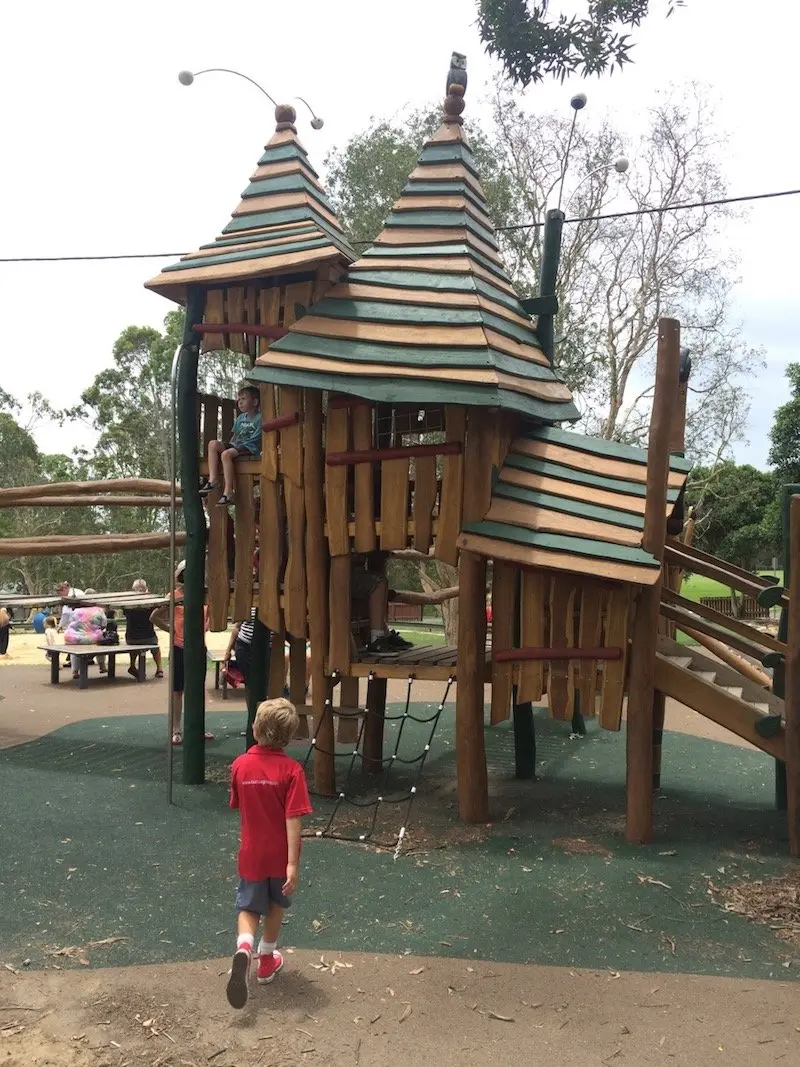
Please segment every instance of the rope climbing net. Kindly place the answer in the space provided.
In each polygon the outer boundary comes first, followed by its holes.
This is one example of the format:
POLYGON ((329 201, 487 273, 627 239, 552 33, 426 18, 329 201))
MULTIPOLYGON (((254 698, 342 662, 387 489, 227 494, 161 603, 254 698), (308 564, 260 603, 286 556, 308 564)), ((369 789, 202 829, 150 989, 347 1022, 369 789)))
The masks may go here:
MULTIPOLYGON (((409 674, 404 709, 398 714, 387 713, 382 707, 378 712, 368 702, 365 713, 358 712, 359 724, 356 738, 351 748, 332 752, 319 748, 319 735, 326 718, 334 715, 332 696, 338 679, 335 674, 330 680, 323 715, 318 723, 303 762, 305 770, 315 751, 324 751, 327 756, 347 761, 343 785, 336 793, 325 826, 309 831, 307 835, 369 844, 393 851, 395 860, 401 852, 424 769, 442 713, 445 708, 455 677, 448 678, 442 697, 430 715, 420 716, 411 711, 411 698, 415 677, 409 674), (401 743, 410 723, 420 727, 423 733, 422 744, 414 756, 401 755, 401 743), (401 826, 384 832, 378 825, 384 811, 402 807, 401 826), (371 727, 382 741, 379 754, 365 753, 365 738, 371 734, 371 727), (409 772, 404 782, 399 780, 398 768, 407 768, 409 772), (391 733, 388 746, 382 740, 386 725, 391 733), (344 811, 350 811, 351 820, 343 827, 344 811), (367 772, 374 779, 366 781, 367 772)), ((331 800, 312 790, 313 796, 331 800)), ((372 682, 375 676, 370 674, 367 682, 372 682)))

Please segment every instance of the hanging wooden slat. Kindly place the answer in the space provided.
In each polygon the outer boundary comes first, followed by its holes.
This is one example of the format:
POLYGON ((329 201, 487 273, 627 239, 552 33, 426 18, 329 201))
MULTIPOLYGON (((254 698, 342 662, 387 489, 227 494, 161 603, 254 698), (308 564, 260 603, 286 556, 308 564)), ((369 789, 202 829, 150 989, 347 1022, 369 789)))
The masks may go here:
MULTIPOLYGON (((583 584, 579 591, 580 599, 580 614, 577 639, 579 648, 594 648, 601 645, 603 588, 596 583, 588 582, 583 584)), ((578 687, 581 713, 586 717, 594 717, 596 713, 596 702, 598 662, 589 660, 579 662, 576 671, 576 683, 578 687)))
MULTIPOLYGON (((552 579, 543 573, 524 570, 521 577, 520 611, 521 625, 520 641, 521 647, 541 647, 546 644, 545 633, 546 608, 550 600, 550 588, 552 579)), ((519 664, 515 670, 518 688, 517 699, 519 703, 537 702, 542 699, 545 689, 545 666, 543 662, 528 661, 519 664)))
POLYGON ((281 630, 273 633, 271 637, 267 686, 267 695, 271 700, 283 696, 286 683, 286 676, 285 633, 281 630))
MULTIPOLYGON (((575 580, 572 575, 554 577, 552 584, 550 602, 550 646, 558 648, 574 647, 574 612, 575 580)), ((567 720, 572 718, 574 693, 573 672, 569 661, 563 660, 550 661, 549 670, 548 701, 551 714, 556 719, 567 720)))
MULTIPOLYGON (((203 320, 205 324, 221 324, 225 321, 224 310, 224 290, 220 289, 206 291, 203 320)), ((219 351, 226 348, 224 334, 220 333, 204 333, 201 339, 201 352, 219 351)))
MULTIPOLYGON (((325 466, 325 493, 329 548, 331 556, 349 555, 350 545, 348 526, 347 485, 347 466, 325 466)), ((349 422, 350 412, 345 408, 334 408, 327 411, 325 434, 325 443, 326 453, 346 451, 349 447, 349 422)))
MULTIPOLYGON (((257 288, 251 285, 246 287, 245 292, 245 321, 250 324, 259 324, 259 310, 258 306, 259 292, 257 288)), ((246 338, 247 353, 250 359, 251 367, 254 363, 257 355, 258 339, 254 335, 248 334, 246 338)))
POLYGON ((299 419, 279 430, 280 442, 280 464, 283 475, 296 486, 301 487, 303 482, 302 428, 301 391, 298 387, 281 386, 279 390, 278 417, 296 415, 299 419))
POLYGON ((221 408, 221 430, 220 439, 227 445, 231 439, 233 422, 238 412, 237 406, 234 400, 223 399, 220 404, 221 408))
MULTIPOLYGON (((456 541, 462 526, 462 508, 464 469, 464 454, 444 457, 442 465, 442 484, 440 496, 439 515, 434 554, 438 559, 455 566, 458 560, 456 541)), ((454 441, 464 443, 466 424, 466 411, 463 407, 447 406, 445 412, 446 438, 448 442, 454 441)))
MULTIPOLYGON (((355 551, 360 552, 370 552, 376 548, 374 485, 374 472, 372 464, 357 464, 354 469, 354 497, 355 551)), ((356 405, 351 411, 354 449, 359 451, 373 447, 373 408, 370 403, 356 405)))
MULTIPOLYGON (((245 303, 245 291, 243 287, 229 287, 226 291, 226 322, 240 324, 245 321, 244 307, 245 303)), ((239 331, 238 333, 228 333, 228 348, 235 352, 246 354, 248 350, 245 335, 239 331)))
POLYGON ((234 592, 232 616, 234 622, 241 622, 250 618, 253 592, 253 564, 256 540, 255 503, 254 498, 255 480, 250 474, 236 474, 236 506, 233 513, 234 517, 235 566, 234 575, 234 592))
MULTIPOLYGON (((259 317, 261 325, 281 325, 280 313, 281 307, 280 299, 281 293, 280 286, 270 286, 259 290, 259 317)), ((260 337, 258 341, 258 354, 263 356, 272 340, 267 337, 260 337)))
POLYGON ((620 730, 629 651, 628 644, 631 608, 631 586, 626 585, 611 588, 605 603, 605 626, 604 645, 608 647, 620 647, 623 651, 622 659, 604 663, 599 722, 603 728, 616 731, 620 730))
POLYGON ((314 285, 314 280, 307 280, 287 285, 285 291, 283 324, 288 327, 298 320, 311 305, 313 299, 314 285))
POLYGON ((337 555, 330 560, 330 588, 329 603, 330 623, 329 646, 329 673, 336 671, 345 674, 349 672, 351 659, 351 589, 350 585, 351 563, 349 555, 337 555))
POLYGON ((284 619, 287 632, 294 637, 305 639, 307 626, 307 604, 305 548, 306 524, 304 491, 302 486, 294 483, 285 478, 283 484, 286 511, 288 556, 284 578, 284 619))
POLYGON ((306 707, 307 683, 307 644, 305 639, 297 639, 290 636, 288 640, 289 646, 289 695, 292 702, 297 707, 299 714, 299 724, 296 737, 301 738, 306 738, 310 736, 308 715, 300 712, 301 707, 306 707))
MULTIPOLYGON (((492 652, 510 649, 514 647, 517 611, 517 587, 518 569, 501 561, 495 561, 493 567, 492 594, 492 652)), ((494 725, 507 719, 510 715, 514 674, 514 664, 493 663, 492 669, 491 722, 494 725)))
POLYGON ((282 528, 280 498, 280 487, 277 481, 261 476, 260 483, 259 549, 259 587, 258 612, 261 622, 274 632, 282 630, 282 616, 280 604, 280 573, 282 550, 282 528))
POLYGON ((436 503, 437 483, 436 456, 416 458, 415 463, 413 507, 414 531, 414 549, 427 554, 432 543, 433 525, 433 511, 436 503))
POLYGON ((497 418, 496 413, 480 408, 471 408, 468 413, 468 417, 464 455, 463 510, 462 523, 482 521, 491 503, 492 471, 490 459, 496 450, 496 428, 497 418))
MULTIPOLYGON (((356 713, 359 708, 359 677, 342 677, 339 687, 339 709, 356 713)), ((359 720, 356 714, 338 717, 337 738, 339 743, 353 744, 358 740, 359 730, 359 720)))
MULTIPOLYGON (((262 434, 261 476, 275 482, 278 475, 278 436, 277 432, 262 434)), ((272 384, 260 385, 260 405, 262 421, 266 422, 276 419, 276 407, 275 388, 272 384)))
POLYGON ((210 629, 215 632, 227 630, 230 588, 229 581, 228 550, 228 527, 229 517, 227 508, 216 506, 221 494, 219 489, 215 489, 206 497, 209 520, 209 529, 207 555, 208 608, 210 629))
POLYGON ((380 546, 382 550, 406 549, 408 540, 409 477, 410 461, 406 459, 394 459, 381 462, 381 473, 380 546))
POLYGON ((219 423, 219 402, 218 398, 210 396, 204 397, 203 412, 203 435, 204 455, 207 456, 209 442, 218 439, 219 423))

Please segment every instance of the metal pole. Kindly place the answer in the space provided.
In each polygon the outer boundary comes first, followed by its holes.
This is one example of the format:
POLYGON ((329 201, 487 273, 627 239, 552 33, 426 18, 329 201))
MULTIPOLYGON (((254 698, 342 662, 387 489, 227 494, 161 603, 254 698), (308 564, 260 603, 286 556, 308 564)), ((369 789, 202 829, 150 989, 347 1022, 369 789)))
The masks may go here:
MULTIPOLYGON (((176 561, 177 447, 176 423, 177 417, 177 378, 183 346, 179 345, 176 349, 172 363, 170 385, 170 536, 169 556, 170 564, 169 576, 170 583, 169 615, 169 628, 170 636, 174 631, 175 608, 174 587, 174 575, 177 565, 176 561)), ((167 799, 169 805, 173 804, 173 795, 174 751, 172 743, 172 704, 174 673, 174 657, 170 648, 168 676, 167 719, 168 730, 167 799)))

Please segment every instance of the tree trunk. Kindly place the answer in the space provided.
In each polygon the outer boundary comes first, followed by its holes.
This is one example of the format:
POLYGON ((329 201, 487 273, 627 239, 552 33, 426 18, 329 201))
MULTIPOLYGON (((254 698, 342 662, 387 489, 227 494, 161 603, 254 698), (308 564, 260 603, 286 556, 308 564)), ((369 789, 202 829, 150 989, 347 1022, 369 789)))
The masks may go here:
MULTIPOLYGON (((458 570, 450 565, 437 560, 433 560, 420 566, 420 579, 424 592, 431 592, 437 589, 450 587, 458 584, 458 570)), ((441 603, 442 618, 446 645, 453 647, 457 646, 459 610, 459 597, 441 603)))

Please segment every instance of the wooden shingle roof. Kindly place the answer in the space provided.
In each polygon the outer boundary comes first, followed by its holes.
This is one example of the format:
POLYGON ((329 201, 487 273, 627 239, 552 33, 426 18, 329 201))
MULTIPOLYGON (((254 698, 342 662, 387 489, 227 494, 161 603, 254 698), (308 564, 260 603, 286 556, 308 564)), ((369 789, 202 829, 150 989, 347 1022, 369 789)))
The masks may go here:
POLYGON ((547 423, 577 418, 570 390, 550 364, 504 268, 474 158, 458 114, 446 113, 456 85, 450 84, 444 123, 425 145, 416 166, 373 246, 351 266, 345 278, 335 286, 259 358, 252 377, 288 384, 302 384, 352 393, 375 400, 482 405, 515 410, 547 423))
POLYGON ((293 108, 276 107, 277 130, 267 145, 231 219, 217 238, 162 270, 160 274, 146 283, 146 287, 179 302, 183 302, 188 284, 221 285, 229 282, 236 284, 267 276, 313 270, 325 262, 339 262, 343 267, 355 258, 333 210, 297 136, 293 108))
MULTIPOLYGON (((641 547, 645 504, 647 468, 647 450, 544 426, 530 426, 512 445, 494 485, 489 511, 481 522, 465 524, 458 541, 459 547, 490 557, 520 564, 646 585, 656 582, 660 564, 641 547)), ((692 464, 672 456, 666 504, 668 516, 672 512, 692 464)))

